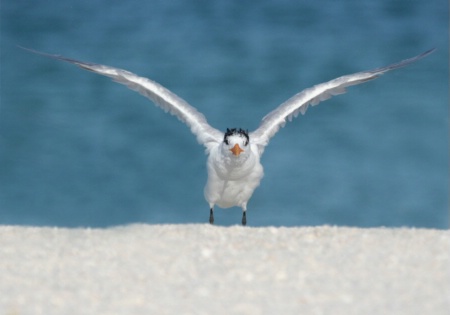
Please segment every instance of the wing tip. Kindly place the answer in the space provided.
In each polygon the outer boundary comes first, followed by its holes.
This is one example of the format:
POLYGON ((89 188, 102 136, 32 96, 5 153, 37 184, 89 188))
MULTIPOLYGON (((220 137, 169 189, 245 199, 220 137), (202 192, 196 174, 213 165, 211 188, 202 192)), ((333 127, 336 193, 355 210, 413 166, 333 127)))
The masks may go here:
POLYGON ((435 47, 432 48, 426 51, 418 56, 419 57, 421 58, 426 56, 432 53, 438 49, 435 47))
POLYGON ((409 65, 422 59, 437 50, 437 48, 432 48, 418 55, 401 61, 387 66, 375 69, 369 72, 370 73, 377 73, 380 75, 388 71, 404 67, 409 65))
POLYGON ((15 45, 19 48, 32 53, 46 57, 74 64, 84 69, 92 71, 91 67, 95 66, 96 64, 86 62, 82 62, 77 60, 65 57, 61 55, 51 54, 43 52, 33 49, 25 47, 20 45, 15 45))

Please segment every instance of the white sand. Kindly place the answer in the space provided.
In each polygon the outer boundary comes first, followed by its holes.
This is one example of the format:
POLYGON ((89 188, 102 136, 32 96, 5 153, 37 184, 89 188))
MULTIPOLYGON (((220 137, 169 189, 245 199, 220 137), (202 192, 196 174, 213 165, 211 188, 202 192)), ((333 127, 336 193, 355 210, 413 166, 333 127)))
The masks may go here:
POLYGON ((333 227, 267 228, 219 227, 206 225, 134 225, 107 229, 73 229, 0 226, 0 314, 12 315, 21 314, 226 314, 437 314, 450 314, 450 231, 418 229, 366 229, 333 227))

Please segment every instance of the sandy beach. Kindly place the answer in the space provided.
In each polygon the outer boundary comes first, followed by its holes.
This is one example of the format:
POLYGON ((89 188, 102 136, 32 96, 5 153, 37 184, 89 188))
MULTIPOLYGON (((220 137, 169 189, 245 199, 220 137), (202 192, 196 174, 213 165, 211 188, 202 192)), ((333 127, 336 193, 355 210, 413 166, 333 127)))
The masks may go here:
POLYGON ((12 315, 27 314, 273 314, 448 314, 450 307, 450 230, 374 228, 370 229, 322 226, 316 227, 282 228, 222 227, 206 225, 130 225, 103 229, 76 229, 36 227, 0 226, 0 314, 12 315))

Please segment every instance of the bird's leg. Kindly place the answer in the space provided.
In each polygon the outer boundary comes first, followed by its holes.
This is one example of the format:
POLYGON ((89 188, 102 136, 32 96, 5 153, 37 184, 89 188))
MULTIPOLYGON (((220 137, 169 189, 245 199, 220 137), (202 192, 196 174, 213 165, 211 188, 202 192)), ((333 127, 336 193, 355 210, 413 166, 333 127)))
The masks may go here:
POLYGON ((214 219, 213 208, 210 208, 210 213, 209 222, 210 224, 214 224, 214 219))
POLYGON ((243 210, 242 221, 242 225, 245 226, 247 222, 246 215, 246 210, 243 210))

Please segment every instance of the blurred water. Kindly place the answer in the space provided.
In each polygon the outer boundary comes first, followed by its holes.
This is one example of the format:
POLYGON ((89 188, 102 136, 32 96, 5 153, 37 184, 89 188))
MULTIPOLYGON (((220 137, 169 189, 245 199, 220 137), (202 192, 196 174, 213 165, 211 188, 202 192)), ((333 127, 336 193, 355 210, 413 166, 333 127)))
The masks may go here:
MULTIPOLYGON (((341 75, 385 65, 413 56, 433 47, 439 48, 433 55, 407 68, 388 74, 373 82, 351 88, 349 93, 320 104, 279 132, 263 155, 265 177, 249 203, 248 221, 253 226, 330 224, 360 226, 406 226, 448 228, 448 1, 375 1, 363 0, 331 1, 161 1, 54 0, 50 1, 3 1, 1 9, 0 208, 0 224, 56 225, 61 226, 107 226, 135 222, 164 223, 207 222, 208 206, 203 197, 203 187, 206 181, 205 154, 185 126, 136 93, 106 79, 68 65, 22 51, 17 44, 47 52, 123 68, 158 81, 198 108, 216 128, 238 127, 255 129, 264 115, 300 90, 341 75)), ((216 210, 216 223, 226 225, 240 223, 241 209, 216 210)))

